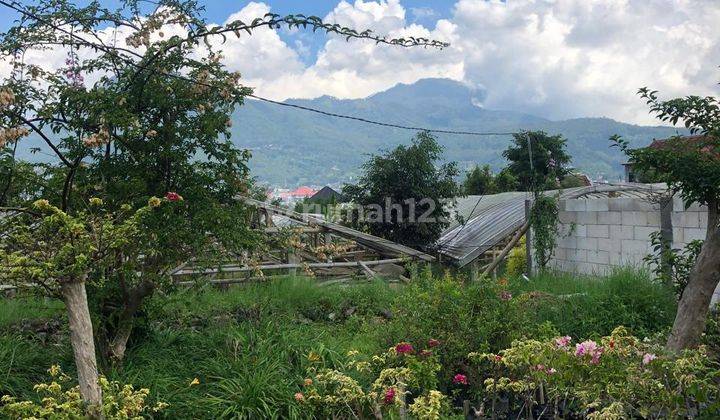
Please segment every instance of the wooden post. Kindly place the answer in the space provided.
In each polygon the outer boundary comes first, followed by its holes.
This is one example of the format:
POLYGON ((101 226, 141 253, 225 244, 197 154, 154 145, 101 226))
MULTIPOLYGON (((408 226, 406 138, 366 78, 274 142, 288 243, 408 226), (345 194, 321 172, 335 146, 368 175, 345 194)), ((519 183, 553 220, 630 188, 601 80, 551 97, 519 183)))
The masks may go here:
MULTIPOLYGON (((531 228, 528 228, 525 234, 525 238, 526 242, 525 246, 526 260, 526 273, 529 278, 532 274, 532 245, 531 228)), ((526 223, 530 224, 531 208, 531 200, 527 199, 525 201, 525 219, 526 223)))
MULTIPOLYGON (((296 264, 298 263, 298 259, 295 252, 294 248, 288 248, 287 253, 287 263, 290 264, 296 264)), ((295 277, 297 273, 297 269, 294 265, 288 269, 288 274, 291 276, 295 277)))
POLYGON ((473 282, 477 281, 479 277, 479 259, 477 258, 470 263, 470 281, 473 282))
POLYGON ((668 260, 668 251, 672 249, 673 239, 672 215, 673 207, 673 196, 665 197, 660 201, 660 210, 661 238, 663 250, 661 254, 661 264, 663 272, 668 280, 671 281, 671 271, 672 269, 668 260))

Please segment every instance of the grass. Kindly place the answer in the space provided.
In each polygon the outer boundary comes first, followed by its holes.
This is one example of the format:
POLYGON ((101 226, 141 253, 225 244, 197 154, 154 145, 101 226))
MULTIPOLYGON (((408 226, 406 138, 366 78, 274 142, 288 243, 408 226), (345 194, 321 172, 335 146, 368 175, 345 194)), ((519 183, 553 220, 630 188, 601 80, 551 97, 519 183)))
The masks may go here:
MULTIPOLYGON (((305 377, 310 352, 319 355, 330 365, 341 366, 348 350, 355 349, 368 354, 380 352, 396 341, 412 335, 408 328, 422 328, 414 334, 425 339, 432 335, 461 342, 477 317, 494 317, 499 329, 512 328, 503 317, 482 313, 483 307, 466 308, 476 299, 462 294, 478 293, 478 287, 466 288, 451 283, 439 288, 392 288, 383 282, 363 283, 349 287, 316 285, 313 280, 289 278, 220 291, 212 288, 185 289, 152 300, 146 307, 146 321, 136 329, 123 365, 105 373, 109 378, 151 389, 152 398, 171 404, 162 414, 167 418, 302 418, 302 413, 292 397, 305 377), (422 327, 422 319, 434 319, 432 326, 422 327), (391 320, 381 315, 390 309, 395 315, 391 320), (196 377, 200 384, 190 385, 196 377)), ((510 284, 514 297, 537 295, 524 306, 536 326, 547 321, 558 331, 578 338, 604 334, 621 323, 638 332, 653 334, 666 329, 675 313, 672 293, 653 283, 646 276, 631 272, 618 272, 606 279, 577 278, 550 274, 539 276, 528 283, 516 280, 510 284), (557 295, 577 294, 563 299, 557 295)), ((72 376, 74 371, 65 329, 48 337, 20 327, 29 319, 49 319, 62 313, 62 303, 24 298, 0 301, 0 392, 29 398, 33 397, 32 384, 46 380, 45 369, 57 362, 72 376)), ((526 331, 539 330, 530 324, 526 331)))
POLYGON ((671 327, 675 316, 677 304, 672 289, 653 281, 647 272, 633 269, 618 269, 606 277, 584 276, 547 272, 534 277, 529 282, 521 279, 513 280, 511 287, 516 293, 540 292, 546 301, 528 308, 535 311, 536 318, 540 321, 549 321, 562 333, 577 337, 590 338, 608 334, 618 325, 625 325, 636 335, 643 337, 663 332, 671 327))

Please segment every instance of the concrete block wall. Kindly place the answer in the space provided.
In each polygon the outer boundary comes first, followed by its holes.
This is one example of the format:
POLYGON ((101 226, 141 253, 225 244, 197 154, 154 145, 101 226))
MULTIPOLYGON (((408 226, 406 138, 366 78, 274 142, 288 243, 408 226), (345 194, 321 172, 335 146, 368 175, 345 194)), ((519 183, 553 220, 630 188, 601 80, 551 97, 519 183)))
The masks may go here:
MULTIPOLYGON (((628 266, 644 266, 643 258, 652 252, 650 235, 661 229, 661 205, 638 198, 619 197, 621 198, 585 198, 561 200, 559 204, 559 217, 560 223, 556 249, 548 267, 561 271, 568 272, 605 275, 615 267, 628 266)), ((706 232, 707 208, 694 203, 687 208, 677 196, 673 201, 671 216, 673 235, 672 247, 682 249, 693 239, 704 239, 706 232)), ((720 287, 715 291, 714 302, 720 301, 720 287)))

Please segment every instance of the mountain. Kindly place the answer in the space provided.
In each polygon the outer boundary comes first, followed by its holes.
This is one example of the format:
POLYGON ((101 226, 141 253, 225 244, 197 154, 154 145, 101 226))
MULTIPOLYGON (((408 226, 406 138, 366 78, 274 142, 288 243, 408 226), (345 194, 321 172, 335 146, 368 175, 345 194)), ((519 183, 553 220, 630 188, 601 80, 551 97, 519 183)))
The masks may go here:
MULTIPOLYGON (((325 96, 310 100, 289 100, 285 103, 320 109, 324 111, 402 125, 464 131, 505 132, 540 129, 552 134, 561 134, 568 139, 568 149, 575 167, 593 176, 619 177, 622 172, 621 165, 625 158, 616 148, 610 148, 609 137, 614 134, 622 135, 635 146, 647 145, 653 138, 663 138, 678 133, 676 128, 641 126, 623 123, 606 118, 582 118, 554 121, 518 112, 489 110, 476 106, 484 94, 461 83, 445 79, 424 79, 409 85, 401 84, 363 99, 346 100, 325 96)), ((233 114, 232 141, 238 146, 252 150, 251 169, 259 180, 278 185, 323 184, 350 181, 358 174, 360 165, 367 160, 367 155, 390 149, 401 143, 408 143, 415 133, 411 131, 367 124, 351 120, 335 118, 307 111, 254 100, 249 100, 233 114)), ((477 136, 438 134, 437 138, 445 148, 445 160, 458 162, 461 168, 487 163, 497 169, 505 165, 501 154, 508 144, 510 136, 477 136)))

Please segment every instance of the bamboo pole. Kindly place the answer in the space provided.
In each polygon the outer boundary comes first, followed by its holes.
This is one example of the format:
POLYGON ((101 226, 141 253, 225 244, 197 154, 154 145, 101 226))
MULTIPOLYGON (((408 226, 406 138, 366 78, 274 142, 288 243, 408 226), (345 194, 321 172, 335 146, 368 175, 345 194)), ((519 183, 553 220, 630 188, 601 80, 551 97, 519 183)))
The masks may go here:
POLYGON ((520 228, 509 243, 505 247, 497 258, 489 265, 485 269, 482 274, 483 278, 491 272, 501 263, 510 251, 519 241, 522 236, 526 233, 530 226, 530 222, 526 221, 524 225, 520 228))

